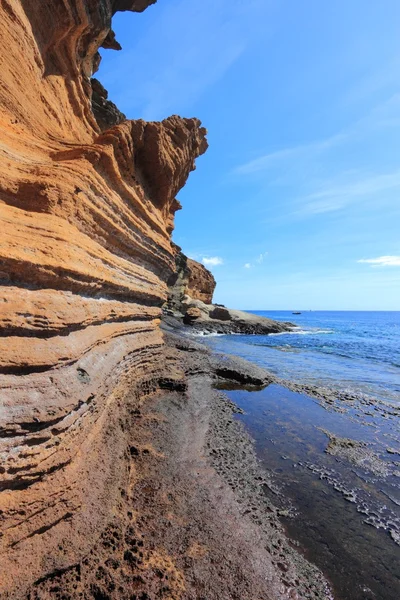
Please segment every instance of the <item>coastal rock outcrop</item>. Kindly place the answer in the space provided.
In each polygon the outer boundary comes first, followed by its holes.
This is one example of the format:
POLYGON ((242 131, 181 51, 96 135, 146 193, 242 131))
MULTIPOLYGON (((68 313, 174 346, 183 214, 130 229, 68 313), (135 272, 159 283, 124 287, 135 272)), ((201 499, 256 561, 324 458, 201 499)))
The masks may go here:
POLYGON ((181 312, 182 308, 182 302, 187 295, 196 300, 200 300, 206 304, 211 304, 216 285, 215 279, 211 272, 203 265, 194 260, 189 258, 184 254, 179 246, 173 244, 175 255, 175 260, 176 266, 175 271, 168 280, 169 291, 168 300, 168 308, 173 311, 181 312))
POLYGON ((213 296, 216 286, 216 282, 214 277, 210 271, 200 263, 189 258, 188 257, 187 266, 189 272, 188 283, 186 290, 186 294, 194 299, 199 300, 207 304, 212 304, 213 296))
POLYGON ((291 323, 279 322, 247 312, 228 308, 222 305, 212 303, 216 282, 212 273, 201 264, 187 257, 177 245, 173 244, 175 255, 175 271, 168 280, 168 299, 164 306, 164 323, 167 327, 180 328, 181 324, 190 326, 193 331, 204 333, 223 333, 261 334, 280 333, 290 330, 295 326, 291 323))
POLYGON ((214 333, 223 334, 233 334, 231 333, 254 335, 266 335, 287 332, 296 327, 293 323, 273 320, 253 313, 229 308, 216 304, 208 304, 185 295, 179 302, 179 308, 165 308, 163 318, 163 327, 167 330, 181 330, 183 325, 188 326, 188 331, 193 333, 208 334, 214 333))
POLYGON ((111 28, 111 16, 118 10, 142 11, 156 0, 4 0, 0 6, 0 124, 1 132, 0 161, 0 373, 0 597, 25 597, 32 586, 76 565, 86 555, 119 507, 121 490, 130 486, 126 460, 130 418, 141 398, 169 378, 159 324, 162 306, 167 299, 167 281, 175 271, 175 255, 170 242, 174 213, 179 207, 176 195, 195 166, 195 159, 207 150, 206 133, 199 120, 173 116, 161 122, 130 121, 109 103, 103 87, 90 79, 100 63, 99 47, 119 49, 111 28), (130 402, 124 398, 129 387, 130 402))

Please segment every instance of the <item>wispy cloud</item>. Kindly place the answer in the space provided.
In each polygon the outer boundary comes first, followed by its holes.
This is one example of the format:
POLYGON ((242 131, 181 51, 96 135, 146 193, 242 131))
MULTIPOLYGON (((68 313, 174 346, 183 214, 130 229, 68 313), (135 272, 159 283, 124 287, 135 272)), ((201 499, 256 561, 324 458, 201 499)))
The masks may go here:
POLYGON ((327 138, 309 143, 285 148, 274 152, 268 153, 255 159, 236 167, 235 173, 241 175, 247 175, 268 170, 273 167, 279 166, 283 162, 290 160, 294 160, 300 157, 310 157, 341 143, 347 136, 343 133, 339 133, 327 138))
POLYGON ((259 254, 259 255, 256 260, 256 261, 258 264, 262 264, 268 255, 268 252, 266 252, 259 254))
POLYGON ((223 264, 224 262, 222 258, 217 256, 213 256, 215 257, 203 257, 202 259, 202 263, 207 267, 219 266, 223 264))
POLYGON ((243 265, 243 268, 248 269, 250 269, 258 265, 261 265, 267 257, 268 256, 268 252, 263 252, 265 253, 260 253, 254 260, 253 262, 248 262, 243 265))
POLYGON ((366 263, 374 267, 400 267, 400 256, 392 255, 388 255, 370 259, 361 259, 356 262, 361 263, 366 263))
POLYGON ((339 210, 348 205, 368 196, 375 196, 380 193, 391 191, 400 188, 400 169, 390 173, 381 174, 369 177, 362 173, 358 174, 358 178, 346 183, 337 183, 327 182, 321 186, 319 190, 307 195, 297 202, 302 206, 297 212, 303 215, 314 215, 331 212, 339 210))
POLYGON ((248 176, 265 173, 270 177, 270 170, 284 170, 286 179, 288 175, 287 168, 293 169, 297 164, 301 165, 300 171, 305 175, 310 168, 325 161, 330 151, 337 151, 357 143, 366 137, 374 135, 378 132, 389 128, 400 127, 400 93, 396 92, 376 105, 365 114, 337 132, 327 137, 302 144, 291 146, 267 153, 244 163, 236 167, 232 173, 241 176, 248 176))
POLYGON ((398 75, 400 67, 400 55, 392 56, 391 60, 381 61, 378 69, 373 70, 368 70, 365 75, 361 79, 354 81, 354 83, 343 96, 342 103, 345 106, 362 102, 365 98, 370 97, 384 90, 398 85, 398 75))
POLYGON ((368 114, 356 121, 352 127, 352 131, 361 133, 367 131, 376 129, 381 130, 387 128, 396 127, 400 126, 400 92, 395 92, 386 99, 372 108, 368 114))

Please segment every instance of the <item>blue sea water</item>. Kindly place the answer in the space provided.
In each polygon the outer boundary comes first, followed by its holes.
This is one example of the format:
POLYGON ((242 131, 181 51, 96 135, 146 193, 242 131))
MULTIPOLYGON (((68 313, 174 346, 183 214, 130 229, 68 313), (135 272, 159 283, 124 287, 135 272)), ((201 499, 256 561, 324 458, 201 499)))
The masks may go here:
POLYGON ((207 344, 217 351, 239 355, 268 369, 283 379, 364 394, 398 404, 400 403, 400 312, 307 311, 295 316, 289 311, 248 311, 258 315, 281 321, 289 321, 297 326, 292 332, 262 336, 243 335, 215 336, 207 338, 207 344))
POLYGON ((290 536, 297 541, 308 558, 323 570, 333 586, 335 600, 398 600, 400 596, 400 429, 398 424, 400 401, 400 312, 351 312, 309 311, 296 316, 288 311, 253 311, 259 315, 297 325, 290 332, 265 336, 255 335, 206 335, 201 339, 215 351, 240 356, 268 369, 283 380, 345 391, 377 399, 366 403, 361 402, 337 403, 337 411, 302 392, 296 393, 279 384, 272 384, 261 390, 236 389, 225 392, 244 412, 238 416, 254 440, 257 455, 272 479, 280 496, 290 500, 295 515, 282 520, 290 536), (328 448, 331 439, 341 440, 338 447, 351 441, 351 447, 360 448, 357 460, 351 454, 329 453, 328 448))

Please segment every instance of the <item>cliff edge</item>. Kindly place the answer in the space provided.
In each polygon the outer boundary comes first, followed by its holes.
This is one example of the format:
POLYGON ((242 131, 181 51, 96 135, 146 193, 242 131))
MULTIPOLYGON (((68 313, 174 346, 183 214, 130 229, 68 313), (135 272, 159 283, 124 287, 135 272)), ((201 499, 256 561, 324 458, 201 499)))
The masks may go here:
POLYGON ((127 423, 139 400, 171 375, 171 366, 166 367, 162 335, 158 326, 168 289, 166 283, 175 270, 175 254, 170 241, 174 215, 179 206, 176 195, 195 166, 195 159, 207 150, 206 132, 198 120, 173 116, 161 122, 128 121, 108 99, 104 89, 91 80, 100 63, 99 48, 120 48, 111 27, 111 16, 118 10, 140 12, 155 2, 150 0, 3 0, 0 7, 0 128, 0 210, 2 229, 0 244, 0 531, 0 597, 35 597, 32 586, 70 568, 87 555, 119 507, 121 490, 128 488, 130 474, 124 460, 127 450, 127 423), (124 400, 129 386, 131 402, 124 400))

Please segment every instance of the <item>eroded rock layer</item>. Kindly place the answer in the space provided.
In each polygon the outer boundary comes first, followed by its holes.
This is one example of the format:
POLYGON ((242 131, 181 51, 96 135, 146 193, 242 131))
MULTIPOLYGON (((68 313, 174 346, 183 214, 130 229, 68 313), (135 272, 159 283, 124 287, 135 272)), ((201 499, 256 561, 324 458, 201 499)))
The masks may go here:
POLYGON ((210 271, 200 263, 189 258, 188 257, 187 266, 189 272, 189 276, 186 294, 193 298, 201 301, 207 304, 211 304, 216 285, 216 282, 214 277, 210 271))
POLYGON ((79 561, 102 530, 115 505, 119 480, 128 478, 123 459, 127 444, 126 413, 134 408, 123 405, 126 387, 137 389, 137 399, 156 388, 166 378, 162 336, 159 329, 160 308, 167 298, 167 282, 175 267, 170 241, 174 212, 180 207, 175 195, 185 183, 197 157, 207 149, 204 130, 197 119, 169 118, 160 123, 124 120, 119 112, 115 118, 100 111, 111 108, 100 86, 96 119, 92 110, 92 76, 99 64, 98 47, 119 48, 111 27, 111 15, 118 10, 143 11, 153 0, 3 0, 0 5, 0 216, 2 228, 0 242, 0 597, 22 597, 32 584, 79 561))
POLYGON ((173 244, 175 255, 175 270, 168 280, 169 291, 168 306, 171 309, 180 312, 182 308, 182 302, 185 296, 189 296, 193 299, 202 301, 206 304, 211 304, 216 285, 215 279, 211 272, 201 264, 189 258, 184 254, 179 246, 173 244))

